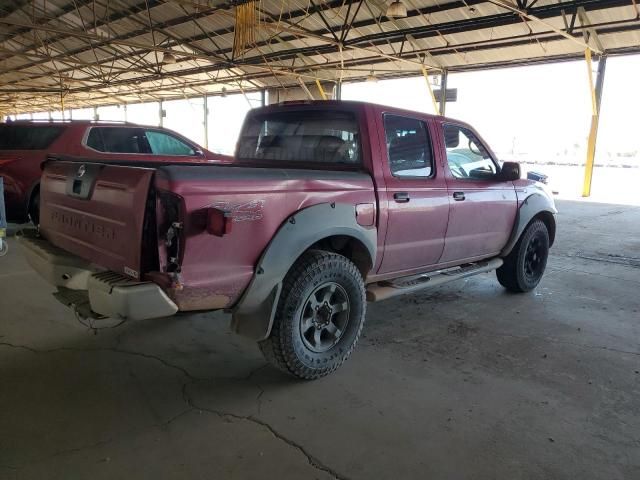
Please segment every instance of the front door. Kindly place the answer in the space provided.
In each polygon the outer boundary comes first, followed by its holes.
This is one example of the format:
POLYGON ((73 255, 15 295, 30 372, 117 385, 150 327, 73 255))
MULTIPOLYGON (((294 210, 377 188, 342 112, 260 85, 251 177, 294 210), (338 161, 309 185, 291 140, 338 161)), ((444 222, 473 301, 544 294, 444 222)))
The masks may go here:
POLYGON ((502 181, 499 176, 499 166, 492 157, 490 151, 470 128, 450 123, 442 124, 442 132, 448 169, 446 180, 450 206, 450 212, 444 250, 440 263, 458 262, 479 257, 490 257, 498 254, 506 244, 510 236, 517 212, 517 199, 513 183, 509 181, 502 181))
POLYGON ((437 168, 430 133, 433 127, 432 122, 398 115, 384 114, 384 121, 387 161, 384 167, 384 176, 386 195, 388 206, 388 219, 383 259, 378 273, 407 272, 438 263, 443 250, 449 210, 446 185, 442 169, 437 168))

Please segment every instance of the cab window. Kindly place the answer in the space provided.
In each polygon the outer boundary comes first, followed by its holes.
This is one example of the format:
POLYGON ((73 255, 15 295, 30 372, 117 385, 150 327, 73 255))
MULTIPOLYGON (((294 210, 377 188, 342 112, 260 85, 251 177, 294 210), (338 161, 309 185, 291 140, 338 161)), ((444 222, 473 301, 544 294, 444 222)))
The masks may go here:
POLYGON ((451 174, 456 178, 461 179, 480 180, 493 178, 498 172, 498 166, 491 157, 488 150, 472 131, 466 128, 457 125, 447 124, 443 124, 443 132, 445 141, 447 160, 451 174))
POLYGON ((146 130, 146 138, 150 147, 152 154, 159 155, 188 156, 196 155, 194 149, 189 145, 177 138, 164 132, 153 130, 146 130))
POLYGON ((411 118, 388 114, 384 116, 384 120, 389 166, 392 174, 396 177, 405 178, 420 177, 424 178, 432 176, 433 170, 433 164, 432 151, 428 132, 424 122, 411 118))
POLYGON ((100 152, 111 153, 146 153, 143 130, 138 128, 104 127, 92 127, 87 138, 86 145, 91 148, 100 152))

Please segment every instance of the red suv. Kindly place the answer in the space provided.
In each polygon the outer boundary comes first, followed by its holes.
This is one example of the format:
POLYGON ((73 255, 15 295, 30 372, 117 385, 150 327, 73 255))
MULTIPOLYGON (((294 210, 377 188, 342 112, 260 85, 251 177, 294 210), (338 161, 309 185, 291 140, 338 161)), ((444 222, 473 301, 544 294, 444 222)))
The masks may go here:
POLYGON ((0 176, 4 177, 6 212, 8 221, 18 223, 26 222, 31 218, 36 224, 38 220, 41 164, 49 154, 112 162, 125 161, 138 161, 203 163, 232 161, 232 157, 212 153, 182 136, 167 129, 119 122, 69 121, 16 121, 0 125, 0 176))

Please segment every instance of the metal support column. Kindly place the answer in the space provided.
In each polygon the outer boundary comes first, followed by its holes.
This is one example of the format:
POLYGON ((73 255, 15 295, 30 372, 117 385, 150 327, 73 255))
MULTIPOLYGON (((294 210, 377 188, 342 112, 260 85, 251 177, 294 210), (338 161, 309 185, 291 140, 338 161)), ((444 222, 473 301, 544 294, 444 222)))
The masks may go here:
POLYGON ((262 89, 260 92, 261 96, 261 105, 262 107, 266 106, 266 89, 262 89))
POLYGON ((427 68, 423 65, 422 67, 422 71, 424 78, 426 82, 427 88, 431 98, 434 110, 434 114, 437 114, 439 110, 439 106, 429 79, 427 68))
POLYGON ((342 80, 339 80, 336 85, 335 92, 335 100, 341 100, 342 94, 342 80))
POLYGON ((597 137, 599 124, 601 104, 606 68, 607 57, 603 55, 599 60, 596 80, 594 87, 591 50, 587 48, 585 55, 588 71, 589 84, 592 102, 592 118, 590 131, 588 145, 582 196, 588 198, 591 194, 591 189, 597 142, 597 137))
POLYGON ((163 127, 163 119, 164 115, 163 106, 163 101, 161 100, 159 100, 159 126, 162 127, 163 127))
POLYGON ((447 90, 448 76, 448 72, 445 68, 441 75, 440 95, 439 108, 439 114, 444 117, 446 113, 446 98, 447 90))
POLYGON ((203 94, 203 104, 204 116, 203 120, 204 134, 204 138, 205 148, 209 148, 208 125, 208 112, 209 114, 207 96, 203 94))
POLYGON ((97 113, 97 108, 95 105, 93 108, 93 120, 95 121, 99 120, 98 111, 97 113))
POLYGON ((128 122, 128 115, 127 106, 126 102, 123 106, 124 112, 124 121, 127 122, 128 122))

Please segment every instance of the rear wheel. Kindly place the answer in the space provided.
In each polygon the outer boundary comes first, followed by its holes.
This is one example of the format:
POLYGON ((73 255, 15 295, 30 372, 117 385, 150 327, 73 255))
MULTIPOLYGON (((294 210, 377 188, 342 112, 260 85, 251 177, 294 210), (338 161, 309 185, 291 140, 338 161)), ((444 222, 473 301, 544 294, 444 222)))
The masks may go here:
POLYGON ((549 252, 549 236, 547 226, 540 220, 534 220, 526 229, 508 256, 504 258, 504 263, 496 272, 498 280, 505 288, 513 292, 525 292, 530 291, 538 285, 545 271, 549 252))
POLYGON ((345 257, 331 252, 313 250, 304 254, 294 265, 285 278, 279 303, 270 336, 258 344, 266 359, 280 369, 302 379, 316 379, 335 371, 349 357, 357 342, 363 326, 366 308, 365 291, 362 277, 356 266, 345 257))

